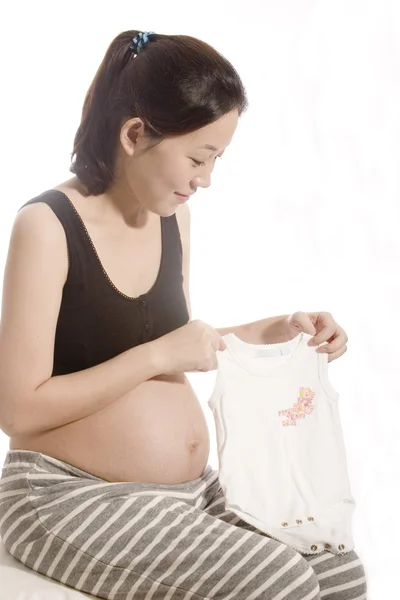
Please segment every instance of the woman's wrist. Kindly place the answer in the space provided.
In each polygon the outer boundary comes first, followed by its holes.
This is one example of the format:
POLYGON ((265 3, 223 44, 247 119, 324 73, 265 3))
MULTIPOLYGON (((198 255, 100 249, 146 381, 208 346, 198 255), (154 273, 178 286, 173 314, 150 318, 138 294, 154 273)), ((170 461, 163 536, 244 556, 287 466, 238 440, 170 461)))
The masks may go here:
POLYGON ((164 345, 162 338, 158 338, 154 340, 147 343, 146 346, 148 347, 149 355, 150 368, 153 373, 153 377, 160 375, 168 374, 171 370, 171 366, 168 354, 165 350, 164 345))

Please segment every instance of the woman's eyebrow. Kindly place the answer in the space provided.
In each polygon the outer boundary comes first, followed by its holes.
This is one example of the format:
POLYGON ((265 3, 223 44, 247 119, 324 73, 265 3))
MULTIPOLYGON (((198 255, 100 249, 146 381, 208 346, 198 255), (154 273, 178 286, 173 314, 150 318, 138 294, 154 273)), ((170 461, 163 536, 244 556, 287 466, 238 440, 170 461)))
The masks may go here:
POLYGON ((197 147, 200 148, 209 149, 217 152, 218 150, 217 148, 212 145, 206 144, 202 146, 197 147))
MULTIPOLYGON (((204 144, 206 145, 200 146, 199 145, 198 149, 208 149, 213 151, 218 152, 218 150, 215 146, 208 144, 204 144)), ((223 152, 222 150, 221 157, 224 154, 225 150, 223 152)))

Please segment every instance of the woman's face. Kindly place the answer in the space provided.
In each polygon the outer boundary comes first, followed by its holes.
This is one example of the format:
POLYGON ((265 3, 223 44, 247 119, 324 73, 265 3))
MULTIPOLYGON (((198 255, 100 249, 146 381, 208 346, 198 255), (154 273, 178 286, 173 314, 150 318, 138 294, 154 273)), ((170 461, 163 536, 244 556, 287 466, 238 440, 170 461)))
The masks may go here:
POLYGON ((219 120, 189 134, 166 139, 142 154, 148 143, 143 134, 143 123, 138 119, 133 119, 125 125, 121 131, 122 157, 122 173, 128 188, 137 202, 151 212, 163 216, 169 216, 175 213, 179 205, 186 200, 176 194, 192 195, 198 187, 209 187, 211 183, 211 175, 216 161, 230 143, 238 124, 239 115, 237 110, 225 115, 219 120), (206 144, 216 149, 205 148, 206 144))

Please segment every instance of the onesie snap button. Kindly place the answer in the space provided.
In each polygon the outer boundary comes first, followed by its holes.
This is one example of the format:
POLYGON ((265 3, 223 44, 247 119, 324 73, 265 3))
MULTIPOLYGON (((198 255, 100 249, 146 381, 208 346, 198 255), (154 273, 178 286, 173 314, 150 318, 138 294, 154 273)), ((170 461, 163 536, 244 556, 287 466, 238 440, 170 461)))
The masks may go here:
POLYGON ((314 521, 314 518, 311 516, 306 519, 309 521, 314 521))
POLYGON ((338 547, 339 550, 344 550, 345 548, 346 547, 342 544, 341 543, 338 547))
POLYGON ((311 548, 311 550, 315 551, 318 550, 318 546, 314 545, 312 545, 311 548))
POLYGON ((288 526, 288 522, 282 522, 281 525, 284 526, 288 526))
POLYGON ((147 302, 146 300, 142 300, 140 301, 143 308, 147 307, 147 302))
POLYGON ((326 547, 324 548, 328 550, 331 549, 332 546, 330 544, 326 543, 324 547, 326 547))
POLYGON ((147 333, 150 329, 150 325, 149 324, 145 324, 144 329, 147 333))
POLYGON ((296 521, 297 524, 302 524, 302 520, 298 519, 296 521))

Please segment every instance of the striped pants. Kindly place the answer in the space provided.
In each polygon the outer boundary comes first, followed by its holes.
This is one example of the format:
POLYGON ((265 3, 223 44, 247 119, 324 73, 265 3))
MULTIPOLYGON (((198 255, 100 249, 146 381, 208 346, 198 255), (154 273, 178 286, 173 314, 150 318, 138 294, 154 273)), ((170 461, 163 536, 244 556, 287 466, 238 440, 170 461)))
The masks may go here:
POLYGON ((286 545, 270 538, 225 509, 224 499, 217 472, 208 465, 202 476, 190 482, 174 485, 107 481, 42 453, 23 450, 8 450, 0 482, 0 535, 8 552, 29 568, 84 593, 109 600, 238 600, 366 600, 366 581, 363 567, 355 551, 336 556, 327 552, 316 555, 304 556, 286 545))

